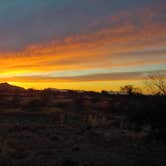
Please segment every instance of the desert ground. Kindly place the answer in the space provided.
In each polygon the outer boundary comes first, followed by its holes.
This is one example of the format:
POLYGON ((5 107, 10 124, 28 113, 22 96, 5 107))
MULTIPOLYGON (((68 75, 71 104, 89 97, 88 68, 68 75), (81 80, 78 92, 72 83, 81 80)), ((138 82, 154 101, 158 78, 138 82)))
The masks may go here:
POLYGON ((166 166, 165 127, 165 96, 142 96, 111 95, 104 93, 81 92, 69 91, 50 91, 41 92, 33 90, 24 90, 14 87, 10 87, 6 85, 10 92, 5 90, 2 94, 3 85, 1 90, 0 125, 0 165, 5 166, 112 166, 166 166))

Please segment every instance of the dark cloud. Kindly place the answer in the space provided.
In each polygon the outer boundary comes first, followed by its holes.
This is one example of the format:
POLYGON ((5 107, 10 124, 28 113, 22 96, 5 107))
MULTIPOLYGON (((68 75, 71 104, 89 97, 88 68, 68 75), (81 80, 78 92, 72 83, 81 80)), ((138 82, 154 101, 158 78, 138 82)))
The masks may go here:
MULTIPOLYGON (((154 0, 109 0, 111 1, 105 0, 72 0, 68 1, 64 0, 30 0, 26 1, 20 0, 2 0, 0 3, 0 51, 16 50, 21 49, 29 45, 50 41, 48 40, 63 38, 69 35, 84 33, 90 31, 108 26, 108 22, 104 21, 103 18, 111 18, 112 15, 115 15, 121 11, 132 10, 136 8, 140 8, 149 6, 153 6, 155 4, 162 5, 164 2, 164 0, 158 0, 157 2, 154 0), (95 21, 98 25, 89 29, 89 25, 95 25, 95 21)), ((164 19, 160 17, 160 23, 164 19)))

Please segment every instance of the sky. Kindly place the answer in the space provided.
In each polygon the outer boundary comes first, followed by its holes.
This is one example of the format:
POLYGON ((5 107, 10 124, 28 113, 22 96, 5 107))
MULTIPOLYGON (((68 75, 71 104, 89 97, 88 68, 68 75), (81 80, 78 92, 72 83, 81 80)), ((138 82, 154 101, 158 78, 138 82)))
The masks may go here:
POLYGON ((27 0, 0 0, 0 82, 6 82, 27 88, 34 88, 38 89, 49 88, 91 90, 97 91, 104 90, 118 90, 122 86, 130 84, 144 88, 142 83, 149 73, 158 72, 166 73, 166 0, 27 0))

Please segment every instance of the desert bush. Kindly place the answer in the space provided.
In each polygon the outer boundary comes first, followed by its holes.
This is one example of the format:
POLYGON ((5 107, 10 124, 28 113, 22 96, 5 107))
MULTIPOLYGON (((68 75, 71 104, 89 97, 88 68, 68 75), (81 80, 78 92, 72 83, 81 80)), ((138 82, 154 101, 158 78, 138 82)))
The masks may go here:
POLYGON ((30 112, 42 111, 41 110, 43 103, 42 104, 41 100, 35 99, 33 100, 32 100, 26 104, 22 107, 22 110, 30 112))
POLYGON ((104 127, 109 126, 110 126, 111 122, 110 124, 111 121, 109 120, 104 116, 98 116, 94 114, 95 115, 90 114, 88 117, 88 122, 87 122, 89 126, 93 128, 97 127, 101 127, 106 126, 104 127))

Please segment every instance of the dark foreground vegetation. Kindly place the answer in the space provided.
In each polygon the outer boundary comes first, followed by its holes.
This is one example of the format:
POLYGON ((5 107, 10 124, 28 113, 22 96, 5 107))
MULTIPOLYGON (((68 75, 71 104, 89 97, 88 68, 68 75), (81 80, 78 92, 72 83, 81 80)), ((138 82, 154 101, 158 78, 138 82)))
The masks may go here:
POLYGON ((7 84, 0 84, 0 165, 5 166, 112 166, 166 166, 166 97, 158 95, 152 96, 146 96, 138 94, 122 95, 112 95, 106 92, 101 93, 77 91, 62 91, 50 89, 39 91, 31 89, 27 90, 17 87, 11 86, 7 84))

